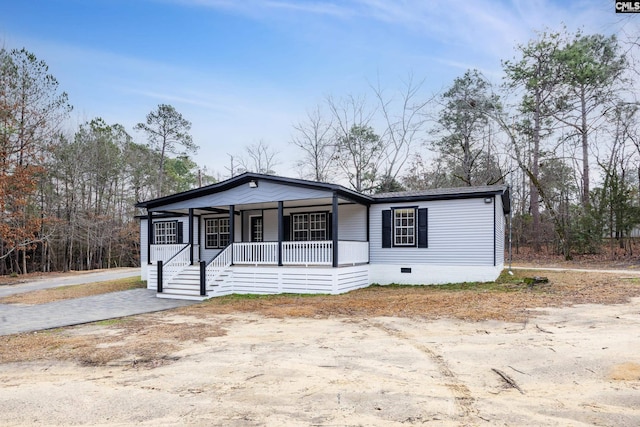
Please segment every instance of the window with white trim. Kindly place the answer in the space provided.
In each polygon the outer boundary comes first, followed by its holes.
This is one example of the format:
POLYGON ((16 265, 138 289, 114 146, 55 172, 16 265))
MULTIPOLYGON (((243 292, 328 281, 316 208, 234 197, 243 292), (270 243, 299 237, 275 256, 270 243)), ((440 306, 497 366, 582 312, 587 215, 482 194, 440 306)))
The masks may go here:
POLYGON ((177 238, 177 221, 162 221, 158 222, 154 222, 154 240, 155 244, 174 244, 178 243, 177 238))
POLYGON ((416 246, 416 212, 415 208, 400 208, 392 210, 394 214, 393 237, 394 246, 416 246))
POLYGON ((309 240, 308 230, 309 222, 308 214, 292 214, 292 240, 297 241, 305 241, 309 240))
POLYGON ((291 215, 292 240, 296 241, 323 240, 327 239, 327 212, 315 212, 313 213, 299 213, 291 215))
POLYGON ((230 233, 229 218, 209 218, 205 220, 205 246, 207 249, 214 248, 224 248, 230 243, 230 233))
POLYGON ((327 240, 327 222, 326 213, 309 213, 309 240, 327 240))

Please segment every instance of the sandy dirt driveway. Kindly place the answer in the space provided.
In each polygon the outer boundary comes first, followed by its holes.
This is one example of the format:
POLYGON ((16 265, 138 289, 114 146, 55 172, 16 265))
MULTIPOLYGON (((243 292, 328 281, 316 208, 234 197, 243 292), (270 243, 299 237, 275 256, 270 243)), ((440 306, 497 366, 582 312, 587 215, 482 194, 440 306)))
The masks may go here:
MULTIPOLYGON (((549 309, 523 324, 494 321, 473 322, 386 317, 309 319, 301 318, 270 318, 254 314, 222 314, 201 318, 170 312, 140 316, 144 321, 218 330, 217 335, 180 344, 155 366, 122 359, 100 367, 62 361, 14 362, 0 365, 0 425, 129 425, 310 426, 503 425, 514 426, 567 425, 640 426, 640 299, 634 298, 630 303, 618 305, 587 305, 549 309)), ((93 324, 66 329, 63 333, 78 336, 116 336, 102 346, 125 345, 129 337, 118 330, 118 325, 93 324)), ((170 334, 165 343, 172 345, 170 334)))

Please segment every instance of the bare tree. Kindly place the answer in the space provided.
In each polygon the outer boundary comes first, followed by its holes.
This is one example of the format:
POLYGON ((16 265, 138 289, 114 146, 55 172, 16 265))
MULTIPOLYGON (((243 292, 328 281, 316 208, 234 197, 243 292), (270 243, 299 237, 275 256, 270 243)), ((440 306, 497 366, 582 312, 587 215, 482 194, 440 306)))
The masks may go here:
POLYGON ((413 75, 409 74, 408 78, 403 83, 402 90, 398 92, 396 96, 387 97, 379 82, 375 86, 371 86, 379 105, 379 109, 383 117, 386 128, 381 137, 384 144, 384 163, 381 180, 379 191, 390 191, 393 184, 398 181, 398 177, 413 152, 415 144, 422 136, 427 122, 426 110, 433 97, 423 100, 418 97, 424 81, 415 82, 413 75))
POLYGON ((333 117, 333 137, 336 148, 336 163, 349 183, 351 187, 357 191, 373 191, 379 178, 384 153, 382 140, 370 125, 376 111, 368 106, 365 97, 348 96, 337 100, 332 97, 327 97, 327 104, 333 117))
POLYGON ((293 126, 296 133, 292 138, 291 143, 302 150, 304 157, 297 163, 301 168, 301 175, 304 177, 310 177, 320 182, 329 181, 332 177, 335 168, 334 159, 336 151, 336 147, 333 137, 333 122, 331 118, 325 118, 322 113, 319 105, 314 110, 308 111, 306 119, 293 126))
POLYGON ((270 147, 268 143, 261 140, 259 142, 245 147, 245 155, 239 157, 238 162, 240 168, 235 169, 238 171, 241 167, 245 172, 247 171, 272 175, 276 173, 274 168, 280 163, 276 157, 279 153, 270 147))

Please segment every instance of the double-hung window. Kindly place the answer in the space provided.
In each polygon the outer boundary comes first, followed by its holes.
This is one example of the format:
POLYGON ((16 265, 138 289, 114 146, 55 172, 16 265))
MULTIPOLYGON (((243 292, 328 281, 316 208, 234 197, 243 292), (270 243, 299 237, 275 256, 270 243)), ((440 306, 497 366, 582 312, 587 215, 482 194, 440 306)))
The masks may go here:
POLYGON ((327 218, 326 213, 309 213, 309 240, 327 240, 327 218))
POLYGON ((327 239, 327 212, 317 212, 315 213, 302 213, 292 214, 292 240, 297 241, 307 241, 311 240, 315 241, 327 239))
POLYGON ((292 214, 292 237, 294 241, 305 241, 309 240, 309 221, 308 214, 292 214))
POLYGON ((382 210, 381 214, 382 224, 382 229, 381 244, 382 248, 403 247, 408 248, 412 247, 423 248, 428 248, 428 208, 408 206, 401 206, 388 209, 382 210))
POLYGON ((394 246, 416 246, 416 208, 399 208, 393 210, 394 217, 393 236, 393 242, 394 246))
POLYGON ((155 244, 174 244, 178 243, 178 232, 177 221, 161 221, 154 223, 154 238, 155 244))
POLYGON ((209 218, 205 220, 205 248, 224 248, 230 243, 230 233, 229 218, 209 218))

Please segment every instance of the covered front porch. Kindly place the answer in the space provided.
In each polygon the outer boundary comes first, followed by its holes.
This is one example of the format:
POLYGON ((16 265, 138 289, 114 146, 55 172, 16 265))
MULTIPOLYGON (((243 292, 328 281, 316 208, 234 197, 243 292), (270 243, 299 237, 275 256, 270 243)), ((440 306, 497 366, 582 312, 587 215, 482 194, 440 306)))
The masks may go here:
POLYGON ((257 294, 280 293, 320 293, 337 294, 368 285, 368 242, 338 241, 339 262, 337 267, 333 267, 333 258, 334 254, 332 241, 310 241, 308 242, 282 242, 280 256, 278 254, 280 247, 276 242, 240 242, 232 243, 209 262, 205 261, 191 262, 191 254, 195 252, 190 245, 152 245, 153 260, 148 271, 148 282, 154 284, 159 297, 200 299, 237 293, 253 293, 257 294), (170 257, 171 250, 177 251, 170 257), (277 263, 281 257, 282 264, 277 263))
POLYGON ((338 192, 329 184, 310 184, 306 181, 260 176, 261 179, 236 179, 234 185, 218 186, 217 191, 191 198, 184 195, 181 201, 174 196, 164 204, 159 198, 156 206, 147 205, 146 227, 147 243, 146 275, 149 287, 156 287, 159 297, 196 297, 201 299, 231 293, 277 293, 286 292, 309 293, 338 293, 368 285, 369 240, 368 205, 359 195, 342 189, 338 192))

